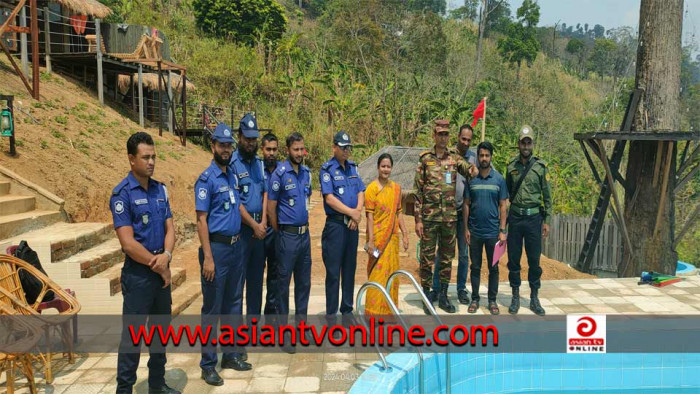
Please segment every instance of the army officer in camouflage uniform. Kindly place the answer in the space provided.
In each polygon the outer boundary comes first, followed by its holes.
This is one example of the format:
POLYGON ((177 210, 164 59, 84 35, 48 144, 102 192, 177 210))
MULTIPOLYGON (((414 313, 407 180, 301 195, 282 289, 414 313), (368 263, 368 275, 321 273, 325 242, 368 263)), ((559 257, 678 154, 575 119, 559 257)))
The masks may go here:
MULTIPOLYGON (((448 120, 436 120, 433 136, 435 141, 433 149, 421 153, 414 180, 416 193, 415 212, 416 233, 420 240, 420 274, 424 293, 428 296, 433 279, 433 266, 436 255, 436 244, 439 264, 440 282, 439 307, 449 313, 456 313, 456 308, 448 299, 447 290, 451 275, 451 263, 455 253, 456 237, 457 211, 455 195, 457 172, 469 180, 479 171, 454 149, 447 147, 450 137, 448 120)), ((424 306, 425 314, 429 313, 428 306, 424 306)))
POLYGON ((532 155, 534 144, 534 134, 530 126, 523 126, 520 132, 518 146, 521 154, 510 162, 507 168, 506 181, 511 203, 508 220, 509 227, 507 236, 508 264, 510 285, 513 293, 509 313, 516 314, 520 308, 519 289, 522 280, 520 276, 521 266, 520 261, 524 242, 528 263, 528 280, 531 291, 530 308, 536 314, 542 316, 545 312, 538 299, 538 293, 542 271, 540 267, 540 259, 542 239, 548 235, 552 204, 550 187, 548 181, 548 173, 547 164, 532 155))

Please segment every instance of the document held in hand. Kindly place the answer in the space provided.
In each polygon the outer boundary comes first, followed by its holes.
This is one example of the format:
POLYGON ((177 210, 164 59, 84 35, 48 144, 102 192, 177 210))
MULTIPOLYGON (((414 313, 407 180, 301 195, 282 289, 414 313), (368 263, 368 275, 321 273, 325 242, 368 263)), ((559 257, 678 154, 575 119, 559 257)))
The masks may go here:
POLYGON ((506 242, 504 241, 498 241, 494 248, 494 251, 492 265, 493 266, 497 264, 502 256, 505 252, 506 248, 506 242))

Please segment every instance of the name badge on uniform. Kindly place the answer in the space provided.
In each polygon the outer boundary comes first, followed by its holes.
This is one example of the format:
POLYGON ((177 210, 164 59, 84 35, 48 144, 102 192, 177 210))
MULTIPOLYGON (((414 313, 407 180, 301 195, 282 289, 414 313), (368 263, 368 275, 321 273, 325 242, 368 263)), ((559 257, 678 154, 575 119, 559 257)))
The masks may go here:
POLYGON ((289 204, 292 208, 295 204, 295 200, 292 198, 290 198, 289 200, 289 204))
POLYGON ((136 205, 143 205, 148 203, 148 200, 146 199, 138 199, 134 201, 135 206, 136 205))
POLYGON ((249 190, 248 185, 244 185, 243 188, 243 193, 248 193, 249 190))
POLYGON ((243 172, 239 174, 238 175, 239 178, 244 178, 249 176, 249 173, 247 172, 243 172))
POLYGON ((233 204, 235 204, 235 196, 232 190, 229 190, 230 203, 233 204))
POLYGON ((452 183, 452 175, 450 171, 447 171, 445 174, 445 181, 448 185, 452 183))
POLYGON ((344 188, 342 187, 340 187, 338 191, 340 195, 343 195, 344 193, 344 188))
POLYGON ((146 225, 149 223, 149 218, 148 214, 143 214, 142 217, 142 222, 145 226, 146 225))

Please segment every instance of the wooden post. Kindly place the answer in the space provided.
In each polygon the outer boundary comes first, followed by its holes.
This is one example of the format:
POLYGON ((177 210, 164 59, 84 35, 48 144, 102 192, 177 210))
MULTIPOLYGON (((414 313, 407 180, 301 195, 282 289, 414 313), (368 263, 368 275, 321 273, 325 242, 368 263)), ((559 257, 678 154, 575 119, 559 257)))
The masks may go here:
MULTIPOLYGON (((173 98, 172 85, 172 72, 169 68, 168 72, 167 85, 168 103, 168 107, 174 106, 173 98)), ((170 133, 173 133, 173 123, 174 119, 173 115, 173 111, 168 111, 168 129, 170 133)))
POLYGON ((114 88, 114 98, 115 102, 119 103, 119 73, 115 73, 114 79, 115 83, 114 88))
POLYGON ((104 98, 103 75, 102 61, 101 42, 101 28, 100 19, 96 17, 95 22, 96 51, 97 65, 97 82, 98 96, 100 104, 104 106, 104 98))
POLYGON ((161 61, 157 61, 158 71, 158 110, 159 132, 159 136, 163 137, 162 136, 163 123, 162 110, 162 80, 161 82, 162 74, 162 68, 161 61))
POLYGON ((181 97, 182 101, 182 111, 183 115, 182 128, 182 145, 186 147, 186 141, 187 119, 187 109, 186 102, 187 82, 186 71, 182 69, 181 73, 182 85, 181 89, 182 89, 181 97))
POLYGON ((38 16, 37 0, 30 0, 31 35, 32 45, 32 57, 33 95, 36 100, 40 100, 39 83, 40 85, 39 64, 39 39, 38 16))
POLYGON ((485 141, 485 134, 486 114, 486 101, 487 97, 484 97, 483 102, 484 100, 484 112, 482 120, 481 135, 481 142, 485 141))
POLYGON ((145 124, 144 119, 144 111, 143 88, 143 73, 142 68, 143 68, 142 64, 138 64, 138 85, 139 107, 139 123, 142 128, 145 124))
POLYGON ((45 56, 46 70, 49 75, 52 71, 51 60, 51 40, 50 27, 49 12, 48 7, 44 7, 43 10, 44 19, 45 51, 45 56))
POLYGON ((131 90, 132 109, 134 113, 135 111, 136 113, 136 97, 134 87, 133 89, 134 83, 134 77, 132 72, 129 76, 130 80, 129 85, 129 90, 131 90))
MULTIPOLYGON (((28 60, 27 33, 20 33, 20 55, 21 65, 23 73, 27 76, 29 75, 28 66, 28 60)), ((20 27, 27 27, 26 20, 26 8, 23 6, 20 11, 20 27)))

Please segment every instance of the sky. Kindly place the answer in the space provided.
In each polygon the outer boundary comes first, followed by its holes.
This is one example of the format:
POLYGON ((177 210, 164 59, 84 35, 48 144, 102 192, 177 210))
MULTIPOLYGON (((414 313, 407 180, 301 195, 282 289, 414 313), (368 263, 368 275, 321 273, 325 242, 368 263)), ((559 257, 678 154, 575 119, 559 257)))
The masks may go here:
MULTIPOLYGON (((540 7, 540 21, 539 26, 552 26, 559 21, 574 26, 578 23, 588 23, 591 29, 595 24, 602 24, 606 30, 622 26, 632 26, 636 30, 639 17, 640 0, 537 0, 540 7)), ((700 46, 700 0, 684 0, 683 45, 691 43, 694 34, 696 45, 700 46)), ((522 0, 509 0, 513 16, 518 7, 522 4, 522 0)), ((462 0, 447 0, 449 8, 459 7, 464 4, 462 0)), ((696 49, 695 53, 700 53, 700 50, 696 49)))

